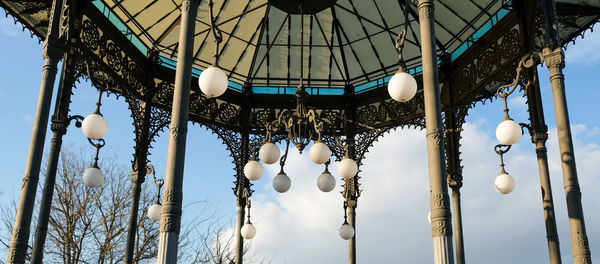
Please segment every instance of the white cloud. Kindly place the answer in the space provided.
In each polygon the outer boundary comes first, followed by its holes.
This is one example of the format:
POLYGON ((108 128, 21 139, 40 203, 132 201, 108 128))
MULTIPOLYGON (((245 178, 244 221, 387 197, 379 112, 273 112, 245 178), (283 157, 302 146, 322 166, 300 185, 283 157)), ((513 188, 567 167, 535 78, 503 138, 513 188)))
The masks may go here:
POLYGON ((575 40, 575 45, 571 44, 570 43, 566 51, 566 60, 569 65, 575 65, 581 67, 587 67, 591 66, 596 65, 600 62, 600 53, 597 52, 597 47, 600 46, 600 33, 597 31, 592 31, 587 30, 584 35, 584 41, 579 37, 575 40))
POLYGON ((23 115, 23 121, 28 124, 33 125, 34 121, 34 117, 31 114, 27 113, 23 115))
MULTIPOLYGON (((498 157, 492 150, 496 140, 475 124, 465 124, 462 143, 463 175, 465 179, 462 191, 464 233, 467 261, 474 263, 548 263, 546 240, 536 157, 529 139, 525 137, 506 156, 506 169, 515 177, 517 184, 515 191, 508 195, 498 194, 493 187, 493 181, 499 170, 498 157)), ((399 130, 382 138, 367 155, 361 172, 364 192, 360 198, 357 210, 357 235, 358 261, 362 263, 432 263, 432 246, 430 228, 427 219, 429 205, 426 145, 424 131, 399 130)), ((316 186, 316 178, 324 168, 311 163, 306 153, 301 158, 295 150, 291 150, 285 171, 292 179, 292 189, 286 194, 275 194, 271 186, 272 176, 258 182, 253 200, 252 217, 258 232, 251 247, 265 258, 273 257, 275 263, 342 263, 348 260, 347 242, 340 239, 337 233, 343 219, 342 198, 337 189, 329 193, 321 193, 316 186)), ((584 208, 592 253, 600 251, 600 228, 595 223, 600 222, 600 202, 597 191, 600 181, 600 148, 597 144, 575 141, 576 153, 584 201, 584 208)), ((555 161, 558 156, 555 130, 551 130, 548 146, 555 204, 564 262, 571 262, 569 234, 560 164, 555 161)), ((272 175, 279 171, 278 166, 270 166, 267 170, 272 175)), ((329 169, 335 174, 337 163, 329 169)))
POLYGON ((513 111, 516 112, 526 112, 528 108, 527 102, 527 98, 523 96, 519 96, 521 95, 518 91, 514 94, 517 96, 511 96, 508 106, 510 110, 522 110, 520 111, 513 111))

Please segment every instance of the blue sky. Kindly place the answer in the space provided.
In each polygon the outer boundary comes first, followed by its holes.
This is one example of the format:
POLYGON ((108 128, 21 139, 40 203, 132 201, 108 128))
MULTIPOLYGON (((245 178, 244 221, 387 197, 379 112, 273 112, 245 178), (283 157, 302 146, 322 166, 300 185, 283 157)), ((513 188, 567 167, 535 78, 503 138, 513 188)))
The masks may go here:
MULTIPOLYGON (((517 188, 509 195, 500 195, 493 190, 493 181, 499 170, 497 156, 493 152, 495 127, 503 118, 501 101, 477 105, 470 113, 463 136, 462 156, 464 168, 463 211, 467 260, 474 263, 548 263, 534 147, 526 134, 507 156, 507 169, 517 181, 517 188)), ((431 262, 431 238, 427 216, 429 206, 425 136, 423 131, 406 129, 390 133, 377 142, 367 156, 362 169, 364 191, 359 201, 357 234, 359 261, 371 263, 391 263, 399 257, 409 263, 431 262)), ((307 157, 291 150, 287 171, 292 179, 292 189, 287 194, 274 194, 270 181, 278 170, 275 166, 267 166, 264 177, 256 183, 252 214, 258 233, 253 242, 253 249, 263 256, 274 258, 275 263, 344 263, 347 255, 346 242, 337 237, 337 230, 342 222, 342 199, 338 192, 320 193, 316 188, 316 178, 323 168, 311 163, 307 157)), ((12 19, 1 16, 0 21, 0 95, 0 121, 4 129, 0 130, 0 166, 3 170, 0 196, 3 202, 17 198, 29 147, 43 64, 42 46, 18 25, 12 25, 12 19)), ((600 197, 600 122, 597 115, 600 111, 600 94, 597 77, 600 72, 600 54, 596 51, 600 43, 600 33, 588 33, 567 48, 566 87, 584 208, 591 249, 596 262, 600 261, 600 197)), ((196 125, 190 125, 188 132, 184 192, 184 204, 199 202, 184 209, 184 216, 190 216, 208 207, 218 209, 220 214, 234 220, 235 200, 232 192, 233 166, 228 152, 215 135, 196 125)), ((549 149, 550 166, 562 253, 565 262, 570 262, 570 240, 556 136, 554 108, 546 69, 540 69, 540 75, 546 120, 550 129, 549 149)), ((125 100, 112 96, 104 99, 102 111, 109 123, 107 146, 101 151, 109 155, 115 154, 128 165, 133 151, 133 128, 125 100)), ((74 91, 71 114, 86 115, 94 110, 97 93, 88 84, 82 83, 74 91)), ((150 161, 155 165, 158 176, 164 176, 168 142, 168 136, 161 134, 151 151, 150 161)), ((510 99, 511 116, 519 122, 527 122, 526 104, 520 96, 513 95, 510 99)), ((71 125, 64 144, 76 148, 90 148, 79 129, 71 125)), ((49 131, 46 142, 52 137, 49 131)))

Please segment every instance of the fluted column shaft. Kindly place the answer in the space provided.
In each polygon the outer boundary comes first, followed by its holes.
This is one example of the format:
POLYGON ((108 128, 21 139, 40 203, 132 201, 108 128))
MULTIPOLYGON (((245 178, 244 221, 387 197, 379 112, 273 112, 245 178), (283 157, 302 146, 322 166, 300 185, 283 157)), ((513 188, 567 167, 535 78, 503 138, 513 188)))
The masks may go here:
POLYGON ((446 170, 444 149, 444 137, 441 131, 442 125, 440 91, 435 41, 434 22, 434 1, 430 0, 420 0, 418 5, 421 42, 423 77, 423 83, 427 139, 428 159, 430 182, 430 192, 433 246, 434 254, 434 263, 439 264, 447 264, 454 263, 453 254, 450 205, 449 200, 446 176, 446 170))
POLYGON ((160 224, 160 232, 157 263, 177 263, 177 252, 179 233, 181 224, 182 204, 182 189, 184 170, 186 141, 190 98, 191 76, 195 26, 198 7, 198 0, 183 0, 181 8, 182 12, 181 16, 175 84, 173 100, 166 174, 160 224))

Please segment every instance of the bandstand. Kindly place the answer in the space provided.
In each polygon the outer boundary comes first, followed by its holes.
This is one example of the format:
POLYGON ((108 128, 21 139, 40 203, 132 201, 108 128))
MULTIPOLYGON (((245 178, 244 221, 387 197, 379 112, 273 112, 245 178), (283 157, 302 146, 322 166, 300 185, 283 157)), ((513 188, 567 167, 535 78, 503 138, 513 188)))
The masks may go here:
MULTIPOLYGON (((183 170, 188 122, 200 124, 217 134, 231 153, 236 169, 233 190, 238 206, 236 263, 242 263, 245 220, 253 193, 252 182, 263 164, 281 162, 283 176, 273 185, 278 192, 289 190, 289 180, 283 171, 287 150, 281 158, 263 149, 267 144, 294 145, 300 152, 311 142, 310 158, 318 164, 329 164, 330 159, 349 163, 339 172, 344 178, 342 197, 347 220, 339 234, 349 241, 349 263, 356 263, 356 210, 361 194, 359 169, 366 152, 379 137, 399 127, 417 127, 426 131, 430 186, 431 228, 435 263, 465 263, 460 192, 463 182, 460 149, 461 132, 467 113, 476 103, 506 98, 516 89, 522 89, 526 95, 530 124, 516 124, 518 130, 529 134, 537 152, 550 263, 561 263, 546 149, 547 132, 542 103, 536 68, 540 65, 549 68, 555 107, 574 264, 592 263, 587 239, 564 87, 564 47, 600 20, 600 2, 593 0, 417 0, 256 0, 252 1, 204 0, 118 0, 0 0, 0 6, 35 37, 44 41, 44 67, 33 135, 7 263, 25 263, 32 228, 36 229, 30 262, 41 264, 62 137, 71 121, 83 119, 68 112, 74 85, 79 78, 88 78, 100 92, 122 95, 128 103, 135 129, 135 151, 131 171, 133 201, 129 221, 125 263, 132 263, 139 207, 140 188, 147 175, 148 151, 156 135, 165 128, 169 130, 169 148, 160 216, 158 263, 176 263, 179 231, 181 227, 183 170), (55 111, 51 119, 52 138, 37 227, 31 227, 52 97, 55 81, 58 86, 55 111), (63 60, 60 78, 56 81, 59 60, 63 60), (416 92, 411 91, 412 78, 416 79, 416 92)), ((495 149, 501 157, 511 148, 512 139, 499 129, 501 144, 495 149)), ((511 192, 509 175, 506 182, 496 179, 496 189, 502 193, 511 192)), ((99 150, 103 143, 101 136, 88 136, 99 150)), ((507 121, 512 121, 505 106, 507 121)))

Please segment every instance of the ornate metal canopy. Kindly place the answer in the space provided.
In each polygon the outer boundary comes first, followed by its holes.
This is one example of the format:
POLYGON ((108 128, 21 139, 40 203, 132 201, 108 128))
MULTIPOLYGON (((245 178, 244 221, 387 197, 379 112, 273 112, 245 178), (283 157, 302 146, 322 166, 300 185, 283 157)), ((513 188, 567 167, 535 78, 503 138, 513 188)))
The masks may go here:
MULTIPOLYGON (((258 133, 278 112, 295 107, 293 94, 299 81, 300 50, 304 49, 304 79, 311 95, 307 103, 319 110, 319 114, 347 118, 352 110, 357 132, 403 125, 422 125, 423 105, 421 92, 409 103, 398 103, 390 100, 385 89, 386 82, 398 67, 394 39, 401 29, 404 1, 373 0, 369 1, 340 0, 320 12, 306 16, 304 44, 300 40, 300 15, 286 13, 266 0, 236 2, 221 0, 215 2, 216 23, 224 34, 219 64, 230 76, 230 88, 224 96, 209 100, 200 93, 196 81, 192 82, 191 120, 204 124, 212 124, 240 132, 242 108, 248 108, 251 133, 258 133)), ((178 1, 93 0, 86 7, 81 35, 82 43, 81 55, 91 62, 95 75, 90 78, 103 79, 96 83, 106 83, 111 91, 143 100, 152 92, 152 104, 169 112, 172 97, 180 8, 178 1)), ((440 0, 436 7, 436 41, 441 59, 441 79, 445 96, 442 104, 468 107, 474 102, 494 97, 495 87, 509 79, 508 71, 524 51, 520 44, 525 38, 534 37, 541 47, 541 32, 537 25, 528 33, 524 31, 527 26, 509 1, 491 0, 450 1, 440 0)), ((595 1, 558 0, 557 4, 561 36, 564 46, 600 19, 600 5, 595 1)), ((48 23, 47 16, 51 1, 19 1, 1 0, 0 5, 40 39, 44 37, 48 23)), ((196 23, 194 72, 196 76, 212 62, 215 44, 210 29, 207 1, 202 1, 196 23)), ((411 74, 420 75, 420 58, 416 7, 411 5, 404 57, 411 74)), ((344 130, 344 122, 338 119, 338 131, 344 130)), ((538 16, 537 10, 528 10, 528 15, 538 16)))

